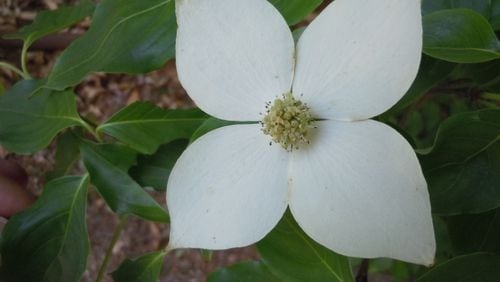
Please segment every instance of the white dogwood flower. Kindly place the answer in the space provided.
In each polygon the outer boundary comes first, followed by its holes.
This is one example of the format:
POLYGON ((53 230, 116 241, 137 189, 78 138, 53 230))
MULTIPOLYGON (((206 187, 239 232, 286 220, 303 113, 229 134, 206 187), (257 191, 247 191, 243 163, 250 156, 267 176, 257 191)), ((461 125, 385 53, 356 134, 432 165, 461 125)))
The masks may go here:
POLYGON ((178 28, 176 48, 177 67, 180 81, 190 96, 201 109, 220 119, 256 123, 227 126, 212 131, 195 141, 180 157, 172 171, 168 182, 167 201, 171 216, 170 248, 224 249, 252 244, 264 237, 278 223, 288 206, 301 228, 314 240, 334 251, 348 256, 363 257, 388 257, 425 265, 433 264, 435 242, 427 186, 414 151, 404 138, 391 128, 370 118, 382 113, 396 103, 409 88, 418 70, 422 47, 422 32, 420 0, 335 0, 305 30, 296 47, 289 27, 276 9, 265 0, 176 0, 178 28))

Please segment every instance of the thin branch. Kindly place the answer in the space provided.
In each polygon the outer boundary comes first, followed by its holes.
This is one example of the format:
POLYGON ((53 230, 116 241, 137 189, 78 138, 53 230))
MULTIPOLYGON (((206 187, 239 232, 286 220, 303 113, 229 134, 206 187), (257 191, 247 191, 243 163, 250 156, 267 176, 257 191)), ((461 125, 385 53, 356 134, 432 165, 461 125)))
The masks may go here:
POLYGON ((356 275, 355 280, 357 282, 367 282, 368 280, 368 276, 369 260, 367 259, 363 259, 356 275))
MULTIPOLYGON (((81 34, 65 33, 56 34, 50 35, 36 41, 30 48, 30 50, 39 50, 44 51, 61 50, 67 48, 74 40, 81 36, 81 34)), ((0 38, 0 47, 4 49, 17 50, 21 49, 23 45, 23 41, 15 39, 4 39, 0 38)))
POLYGON ((10 70, 21 76, 24 79, 29 79, 30 77, 28 76, 19 69, 16 67, 6 62, 0 62, 0 67, 3 68, 10 70))
POLYGON ((114 247, 117 242, 118 241, 125 226, 127 222, 128 216, 121 216, 120 221, 115 230, 112 240, 109 245, 104 259, 102 263, 97 277, 96 282, 102 282, 106 273, 107 267, 110 261, 114 247))

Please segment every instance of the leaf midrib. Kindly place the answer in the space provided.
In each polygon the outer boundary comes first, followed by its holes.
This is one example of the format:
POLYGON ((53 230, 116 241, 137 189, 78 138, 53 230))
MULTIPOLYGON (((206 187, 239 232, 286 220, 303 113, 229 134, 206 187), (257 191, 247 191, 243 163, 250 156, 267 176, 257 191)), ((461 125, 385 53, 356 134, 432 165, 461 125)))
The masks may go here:
POLYGON ((152 267, 151 266, 155 264, 159 259, 164 257, 164 253, 159 253, 161 254, 157 254, 155 258, 151 261, 147 265, 143 272, 138 276, 138 278, 142 278, 146 274, 148 269, 152 267))
MULTIPOLYGON (((132 179, 128 174, 118 167, 105 156, 101 154, 89 145, 88 144, 84 144, 87 148, 89 152, 99 159, 101 163, 106 163, 111 171, 117 172, 121 175, 127 178, 131 183, 139 188, 140 191, 144 191, 139 184, 132 179)), ((127 204, 127 211, 119 211, 117 205, 115 212, 121 215, 124 215, 130 213, 137 215, 141 217, 145 217, 142 215, 138 215, 135 211, 136 204, 131 200, 121 198, 122 202, 127 204)), ((169 217, 165 210, 152 198, 148 198, 154 205, 154 210, 161 210, 166 217, 169 222, 169 217)), ((148 194, 145 191, 142 196, 146 195, 147 198, 148 194)), ((98 188, 98 192, 102 195, 100 190, 98 188)), ((151 208, 152 207, 146 206, 141 207, 151 208)), ((161 222, 165 222, 160 220, 159 220, 161 222)))
POLYGON ((450 166, 459 165, 463 165, 465 164, 480 154, 487 150, 498 142, 500 141, 500 134, 485 146, 480 149, 476 152, 473 153, 463 160, 462 161, 454 162, 449 162, 437 167, 431 169, 426 171, 427 172, 433 172, 450 166))
POLYGON ((304 237, 294 224, 291 223, 289 218, 285 217, 285 220, 290 227, 306 244, 313 252, 319 259, 320 261, 333 276, 339 281, 343 281, 345 280, 341 279, 331 266, 326 262, 313 246, 312 246, 307 238, 304 237))
POLYGON ((28 113, 24 112, 20 112, 3 108, 0 108, 0 112, 7 112, 25 116, 38 118, 57 119, 65 119, 74 121, 78 123, 81 123, 80 119, 76 118, 72 116, 67 116, 63 115, 59 116, 53 115, 44 115, 28 113))
POLYGON ((136 13, 130 15, 117 22, 110 30, 106 35, 93 54, 87 58, 81 61, 80 63, 68 68, 64 71, 59 73, 55 73, 55 74, 49 77, 48 84, 56 78, 61 76, 77 68, 94 59, 101 51, 103 46, 114 31, 121 25, 132 18, 136 17, 149 12, 169 3, 172 0, 167 0, 149 8, 136 13))
POLYGON ((496 57, 500 57, 500 52, 497 51, 492 49, 488 49, 471 47, 464 47, 460 48, 454 47, 423 47, 424 51, 428 50, 433 51, 437 50, 442 51, 475 51, 487 53, 495 55, 496 57))
POLYGON ((110 122, 100 125, 97 130, 100 131, 104 128, 115 126, 118 126, 127 124, 131 124, 152 123, 163 123, 184 122, 200 122, 206 120, 206 118, 183 118, 179 119, 151 119, 131 120, 112 122, 110 122))
MULTIPOLYGON (((76 190, 72 201, 70 205, 70 208, 68 214, 68 218, 66 222, 66 226, 70 226, 69 225, 73 217, 74 212, 74 208, 76 200, 79 196, 80 191, 83 187, 89 176, 87 174, 83 177, 82 177, 77 189, 76 190)), ((70 228, 66 228, 63 236, 62 243, 57 253, 54 257, 52 261, 47 268, 44 273, 42 281, 46 281, 46 277, 53 264, 56 260, 57 257, 59 257, 66 243, 65 243, 68 233, 68 229, 70 228)))

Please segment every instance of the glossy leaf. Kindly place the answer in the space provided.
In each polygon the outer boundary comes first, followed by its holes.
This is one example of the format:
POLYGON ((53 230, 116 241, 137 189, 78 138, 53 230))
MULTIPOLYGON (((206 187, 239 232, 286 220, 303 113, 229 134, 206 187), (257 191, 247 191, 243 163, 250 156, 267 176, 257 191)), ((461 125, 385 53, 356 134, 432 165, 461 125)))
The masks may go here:
POLYGON ((80 147, 85 165, 90 175, 91 181, 112 210, 120 215, 127 214, 133 214, 149 220, 163 222, 168 222, 169 218, 165 210, 144 190, 126 172, 135 162, 136 157, 135 152, 122 145, 108 144, 95 144, 88 142, 82 142, 80 147))
POLYGON ((465 8, 473 10, 477 12, 487 19, 488 19, 494 30, 500 30, 500 0, 422 0, 422 12, 424 16, 428 14, 436 11, 448 9, 465 8))
POLYGON ((500 59, 484 63, 478 64, 473 64, 467 65, 467 70, 471 77, 479 84, 482 89, 496 93, 500 93, 500 59))
POLYGON ((165 259, 166 253, 164 252, 153 252, 132 260, 126 259, 115 272, 113 272, 112 276, 115 281, 124 282, 150 282, 159 281, 159 277, 163 267, 164 257, 165 259))
POLYGON ((422 0, 422 14, 425 15, 436 11, 450 9, 465 8, 473 10, 479 13, 487 19, 491 16, 491 0, 422 0))
POLYGON ((164 144, 176 139, 190 138, 193 133, 207 118, 206 114, 197 109, 183 110, 164 110, 150 103, 138 102, 127 107, 116 114, 105 123, 98 127, 97 131, 110 135, 140 152, 144 154, 152 154, 157 150, 160 145, 164 144))
POLYGON ((293 218, 290 212, 287 212, 275 228, 262 240, 256 245, 262 257, 262 260, 269 270, 284 281, 353 281, 353 278, 350 264, 347 258, 335 253, 320 245, 311 239, 302 231, 293 218))
POLYGON ((438 83, 444 80, 455 68, 456 64, 434 59, 423 55, 418 74, 411 87, 403 97, 389 112, 397 112, 402 110, 417 100, 430 90, 434 86, 438 83))
POLYGON ((490 22, 494 30, 500 30, 500 0, 491 0, 491 15, 490 22))
POLYGON ((298 23, 307 16, 315 10, 324 0, 269 0, 280 12, 284 17, 289 25, 293 25, 298 23))
POLYGON ((447 218, 447 227, 451 242, 455 253, 462 254, 481 251, 484 252, 494 252, 500 255, 500 208, 486 213, 467 215, 460 215, 447 218))
POLYGON ((461 63, 476 63, 488 61, 500 58, 500 44, 491 26, 485 18, 479 14, 469 9, 453 9, 434 12, 428 15, 423 18, 424 34, 424 53, 430 56, 447 61, 461 63))
POLYGON ((215 118, 211 117, 211 118, 206 119, 194 132, 191 137, 190 142, 191 143, 200 137, 209 132, 218 128, 225 126, 232 125, 240 123, 238 122, 222 120, 215 118))
POLYGON ((231 266, 227 268, 223 268, 215 272, 210 275, 207 281, 210 282, 232 282, 236 281, 241 282, 253 282, 257 281, 262 282, 273 282, 284 281, 279 278, 270 272, 262 262, 246 262, 231 266))
POLYGON ((97 7, 94 13, 92 24, 88 32, 71 44, 58 59, 51 74, 49 75, 46 87, 59 90, 78 84, 88 74, 93 72, 128 73, 145 73, 159 68, 164 65, 166 61, 174 56, 176 25, 173 0, 103 0, 97 7))
POLYGON ((42 91, 38 94, 31 97, 31 93, 41 85, 42 81, 28 80, 23 80, 14 85, 6 94, 0 97, 0 143, 10 151, 18 153, 33 153, 47 146, 52 140, 58 132, 68 127, 83 124, 77 112, 75 94, 70 90, 61 92, 49 91, 42 91))
POLYGON ((348 258, 337 254, 320 245, 308 237, 300 228, 293 218, 288 210, 275 228, 263 239, 257 243, 257 247, 261 255, 261 261, 241 264, 231 267, 219 270, 210 277, 209 281, 213 282, 226 281, 309 281, 313 282, 320 281, 341 281, 343 282, 354 281, 350 264, 348 258))
POLYGON ((440 127, 434 145, 423 154, 420 158, 429 187, 433 212, 444 215, 453 215, 465 213, 479 213, 500 207, 500 110, 496 109, 458 114, 448 119, 440 127))
POLYGON ((158 150, 151 156, 140 156, 138 159, 137 165, 131 168, 129 172, 133 179, 137 181, 142 187, 152 187, 156 190, 165 191, 168 179, 171 171, 175 163, 179 157, 186 148, 189 142, 185 139, 176 140, 164 145, 160 146, 158 150))
POLYGON ((57 149, 55 157, 55 166, 53 170, 47 174, 46 179, 49 180, 61 177, 67 174, 76 162, 80 159, 79 140, 72 131, 67 131, 58 138, 57 145, 57 149))
POLYGON ((500 256, 483 253, 478 253, 454 258, 435 267, 418 279, 416 280, 419 282, 454 282, 458 281, 463 282, 496 282, 500 276, 500 256))
POLYGON ((0 270, 0 281, 21 281, 25 282, 34 281, 59 281, 63 282, 80 281, 85 270, 90 247, 87 233, 86 218, 86 211, 88 180, 88 176, 80 177, 71 176, 57 179, 48 183, 40 199, 30 208, 10 219, 4 230, 0 248, 2 263, 0 270))
POLYGON ((24 40, 27 47, 31 46, 35 41, 45 36, 59 31, 79 22, 93 13, 95 6, 90 0, 82 0, 80 4, 70 7, 62 7, 56 10, 50 11, 43 11, 37 14, 36 18, 34 19, 33 23, 23 27, 19 32, 4 36, 4 38, 11 39, 20 39, 24 40))
POLYGON ((435 263, 440 263, 444 261, 448 260, 453 257, 456 253, 451 243, 450 236, 447 228, 446 221, 440 216, 434 215, 432 220, 433 220, 436 242, 436 248, 435 263))

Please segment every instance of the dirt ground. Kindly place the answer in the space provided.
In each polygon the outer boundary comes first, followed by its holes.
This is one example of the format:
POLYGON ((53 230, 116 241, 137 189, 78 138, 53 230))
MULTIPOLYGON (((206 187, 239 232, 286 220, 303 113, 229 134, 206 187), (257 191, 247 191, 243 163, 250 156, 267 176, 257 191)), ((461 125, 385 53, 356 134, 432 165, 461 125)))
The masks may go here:
MULTIPOLYGON (((119 75, 95 74, 88 77, 76 89, 80 114, 91 121, 102 122, 123 107, 138 100, 151 101, 164 108, 186 108, 193 107, 193 103, 188 97, 178 81, 174 62, 170 61, 160 70, 144 75, 119 75)), ((258 259, 258 254, 253 247, 214 252, 211 261, 206 261, 198 250, 181 250, 170 253, 166 259, 161 281, 205 281, 207 275, 220 267, 227 266, 243 260, 258 259)), ((168 240, 168 226, 149 222, 136 218, 131 218, 114 249, 112 258, 108 271, 113 271, 124 259, 160 249, 168 240)), ((95 190, 91 189, 89 196, 87 218, 92 248, 88 263, 88 269, 84 275, 84 281, 94 281, 108 245, 113 235, 113 231, 118 222, 118 217, 110 211, 95 190)), ((75 2, 67 0, 0 0, 0 35, 13 32, 33 20, 37 11, 56 8, 62 4, 75 2)), ((40 195, 45 184, 45 174, 51 170, 54 165, 56 142, 46 149, 31 156, 21 156, 9 153, 0 147, 0 157, 16 161, 28 172, 29 178, 28 190, 36 195, 40 195)), ((28 55, 28 68, 35 77, 45 77, 51 68, 61 50, 48 49, 30 51, 28 55)), ((0 59, 19 66, 20 47, 5 46, 5 41, 0 41, 0 59)), ((19 79, 14 73, 0 69, 0 81, 7 89, 19 79)), ((81 34, 87 29, 90 22, 86 21, 64 33, 81 34)), ((158 202, 165 206, 165 193, 153 193, 158 202)))

